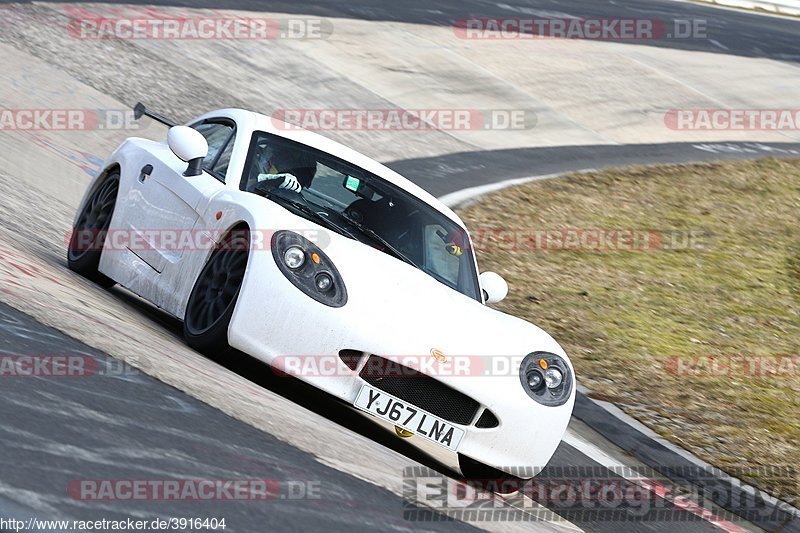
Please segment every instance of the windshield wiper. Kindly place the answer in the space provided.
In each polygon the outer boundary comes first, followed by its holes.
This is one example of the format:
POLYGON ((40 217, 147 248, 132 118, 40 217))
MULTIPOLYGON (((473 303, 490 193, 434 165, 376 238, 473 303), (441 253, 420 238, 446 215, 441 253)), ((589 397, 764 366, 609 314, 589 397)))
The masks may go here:
POLYGON ((363 234, 375 242, 381 245, 388 250, 399 259, 420 270, 424 270, 406 255, 395 247, 373 230, 348 216, 343 213, 339 213, 339 216, 345 220, 349 224, 357 229, 363 234))
POLYGON ((352 238, 355 238, 352 233, 345 228, 335 223, 327 217, 314 210, 302 196, 301 196, 306 203, 291 199, 279 194, 276 194, 272 191, 264 191, 265 198, 266 197, 273 200, 277 200, 281 203, 289 204, 292 207, 311 217, 314 220, 329 228, 348 235, 352 238))

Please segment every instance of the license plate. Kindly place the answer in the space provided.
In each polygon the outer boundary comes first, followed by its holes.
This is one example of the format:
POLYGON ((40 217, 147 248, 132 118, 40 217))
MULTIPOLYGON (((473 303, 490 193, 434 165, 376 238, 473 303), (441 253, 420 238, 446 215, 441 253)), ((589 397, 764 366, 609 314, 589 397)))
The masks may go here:
POLYGON ((425 411, 411 405, 404 401, 368 385, 363 385, 355 401, 355 406, 360 409, 422 437, 432 441, 452 451, 456 451, 464 435, 465 431, 425 411))

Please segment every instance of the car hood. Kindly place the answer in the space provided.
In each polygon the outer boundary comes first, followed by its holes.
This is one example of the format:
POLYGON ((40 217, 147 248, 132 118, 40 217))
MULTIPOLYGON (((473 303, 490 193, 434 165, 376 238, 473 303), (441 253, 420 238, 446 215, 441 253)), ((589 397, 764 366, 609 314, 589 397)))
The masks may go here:
POLYGON ((299 218, 299 229, 319 230, 318 244, 333 262, 343 278, 348 294, 348 303, 340 309, 350 317, 354 326, 365 325, 390 340, 385 346, 401 346, 416 350, 413 354, 403 353, 398 355, 425 355, 435 348, 450 354, 489 356, 524 355, 534 351, 546 351, 565 356, 564 351, 551 336, 535 325, 487 306, 460 293, 413 266, 361 242, 323 228, 312 222, 299 218))

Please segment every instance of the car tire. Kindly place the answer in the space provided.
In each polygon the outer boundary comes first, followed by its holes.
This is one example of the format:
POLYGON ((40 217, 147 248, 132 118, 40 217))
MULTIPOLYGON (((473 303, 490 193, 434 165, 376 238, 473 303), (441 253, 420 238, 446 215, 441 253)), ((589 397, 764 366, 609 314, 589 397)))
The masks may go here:
POLYGON ((250 233, 245 230, 235 230, 225 236, 212 253, 197 279, 188 300, 184 318, 183 331, 186 342, 193 348, 213 358, 224 356, 233 351, 228 343, 228 328, 237 302, 249 256, 250 233))
POLYGON ((115 281, 99 272, 98 268, 106 236, 114 211, 118 195, 120 175, 116 169, 107 175, 87 199, 82 209, 71 234, 67 252, 67 264, 69 269, 105 288, 109 288, 115 285, 115 281))

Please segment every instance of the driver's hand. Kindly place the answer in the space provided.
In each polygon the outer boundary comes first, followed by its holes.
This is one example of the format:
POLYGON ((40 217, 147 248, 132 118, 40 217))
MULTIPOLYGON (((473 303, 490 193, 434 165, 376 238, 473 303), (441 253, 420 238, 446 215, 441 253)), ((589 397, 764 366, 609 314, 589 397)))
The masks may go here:
POLYGON ((448 253, 454 256, 459 256, 463 255, 463 248, 454 242, 448 242, 445 247, 448 253))
POLYGON ((281 173, 279 174, 258 174, 258 182, 256 186, 256 190, 271 190, 276 188, 289 190, 298 193, 303 189, 297 178, 293 175, 288 173, 281 173))

